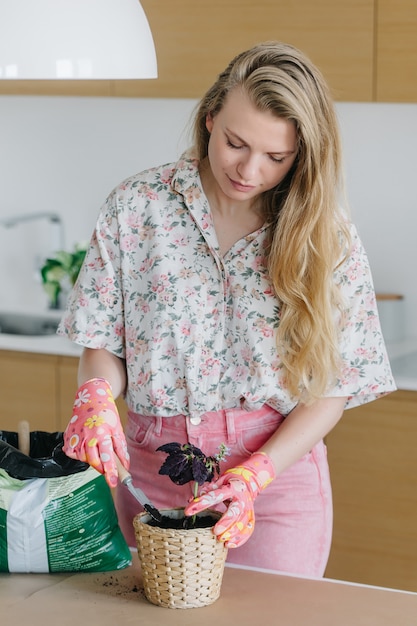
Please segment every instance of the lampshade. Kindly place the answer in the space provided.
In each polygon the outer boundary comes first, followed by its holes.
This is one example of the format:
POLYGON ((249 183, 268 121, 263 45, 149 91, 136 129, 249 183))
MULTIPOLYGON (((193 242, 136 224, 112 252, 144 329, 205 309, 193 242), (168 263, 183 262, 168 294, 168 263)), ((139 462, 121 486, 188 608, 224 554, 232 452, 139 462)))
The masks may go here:
POLYGON ((139 0, 0 0, 0 79, 130 79, 157 78, 157 67, 154 43, 147 19, 139 0))

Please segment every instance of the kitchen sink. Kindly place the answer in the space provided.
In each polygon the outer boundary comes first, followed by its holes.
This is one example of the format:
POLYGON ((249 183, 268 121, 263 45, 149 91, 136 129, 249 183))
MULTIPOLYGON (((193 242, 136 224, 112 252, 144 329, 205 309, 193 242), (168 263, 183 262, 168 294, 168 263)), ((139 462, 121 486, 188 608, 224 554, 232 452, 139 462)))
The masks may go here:
POLYGON ((55 334, 59 323, 59 318, 47 314, 37 313, 26 313, 0 312, 0 333, 5 334, 32 336, 38 336, 51 335, 55 334))

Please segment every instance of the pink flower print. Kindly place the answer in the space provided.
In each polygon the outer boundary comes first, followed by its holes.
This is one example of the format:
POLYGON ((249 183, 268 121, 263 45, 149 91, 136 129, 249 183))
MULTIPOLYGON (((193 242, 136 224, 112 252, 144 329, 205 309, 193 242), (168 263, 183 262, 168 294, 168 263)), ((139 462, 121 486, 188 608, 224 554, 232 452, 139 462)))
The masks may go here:
POLYGON ((164 303, 169 305, 173 303, 174 301, 174 293, 168 290, 161 293, 160 296, 159 300, 164 303))
POLYGON ((350 282, 356 282, 358 278, 359 273, 357 272, 360 270, 360 266, 359 262, 355 262, 350 265, 347 269, 345 273, 350 282))
POLYGON ((155 200, 158 199, 158 195, 148 184, 144 184, 138 188, 138 195, 143 195, 147 198, 151 200, 155 200))
POLYGON ((352 384, 357 385, 359 381, 360 377, 360 370, 359 368, 352 367, 349 371, 349 378, 352 384))
POLYGON ((191 268, 184 268, 182 267, 179 272, 179 277, 185 279, 194 276, 195 271, 191 268))
POLYGON ((201 369, 201 371, 203 375, 208 376, 213 375, 211 376, 216 376, 219 374, 220 370, 220 363, 218 359, 210 358, 209 358, 202 364, 201 369))
POLYGON ((163 170, 160 177, 160 181, 165 184, 169 183, 171 180, 173 172, 174 171, 173 168, 167 168, 163 170))
POLYGON ((100 296, 100 302, 106 306, 110 308, 114 307, 115 303, 116 303, 116 299, 113 294, 109 293, 101 295, 100 296))
POLYGON ((174 228, 171 217, 169 216, 168 216, 164 219, 163 224, 163 226, 164 230, 169 232, 173 230, 174 228))
POLYGON ((142 297, 138 297, 135 302, 135 310, 138 311, 145 312, 149 311, 149 305, 146 300, 142 297))
POLYGON ((101 294, 105 294, 109 292, 109 291, 113 286, 113 280, 109 277, 100 277, 95 281, 95 285, 96 291, 97 291, 101 294))
POLYGON ((376 311, 377 307, 375 294, 373 290, 372 290, 366 294, 364 300, 364 305, 366 309, 372 311, 370 310, 376 311))
POLYGON ((196 296, 196 289, 190 286, 186 286, 183 292, 186 299, 193 298, 196 296))
POLYGON ((346 386, 350 384, 352 384, 356 386, 359 380, 360 376, 360 371, 358 368, 352 367, 347 367, 343 369, 343 370, 341 378, 341 383, 346 386))
POLYGON ((169 398, 165 390, 160 388, 154 391, 151 391, 150 396, 151 403, 153 406, 160 407, 164 406, 169 399, 169 398))
POLYGON ((232 373, 232 380, 233 380, 237 382, 244 380, 247 375, 247 371, 245 367, 241 366, 237 366, 232 373))
POLYGON ((370 314, 366 317, 365 328, 368 330, 373 331, 377 329, 379 324, 379 319, 376 314, 370 314))
POLYGON ((88 338, 92 338, 96 336, 96 330, 95 325, 94 323, 90 323, 87 327, 85 332, 88 338))
POLYGON ((175 388, 179 390, 185 389, 187 388, 186 379, 183 377, 179 377, 181 378, 177 378, 175 384, 175 388))
POLYGON ((169 280, 167 275, 166 274, 162 274, 158 276, 154 276, 152 280, 151 289, 154 293, 161 293, 166 290, 169 286, 169 280))
POLYGON ((272 327, 268 325, 265 319, 264 318, 260 318, 255 322, 255 326, 259 329, 264 337, 269 337, 273 336, 274 332, 272 327))
POLYGON ((252 359, 252 353, 251 348, 245 345, 240 351, 242 359, 247 363, 252 359))
POLYGON ((184 236, 182 236, 174 238, 173 242, 176 247, 187 247, 189 244, 189 238, 184 236))
POLYGON ((211 215, 207 213, 204 213, 202 216, 202 228, 205 230, 210 227, 210 226, 212 222, 211 215))
POLYGON ((366 324, 368 315, 367 316, 367 312, 364 307, 361 307, 358 311, 357 309, 354 319, 355 325, 364 324, 366 324))
POLYGON ((253 261, 252 265, 252 269, 259 272, 259 270, 261 270, 265 268, 265 257, 262 255, 257 255, 253 261))
POLYGON ((126 222, 127 226, 132 229, 136 229, 140 228, 143 224, 143 221, 141 215, 135 211, 130 211, 132 212, 129 212, 126 218, 126 222))
POLYGON ((279 358, 278 357, 273 359, 272 358, 271 365, 274 372, 279 372, 283 370, 283 365, 279 358))
POLYGON ((259 300, 261 299, 260 293, 258 289, 253 288, 252 290, 251 288, 251 295, 254 299, 259 300))
POLYGON ((147 342, 143 340, 139 339, 137 339, 135 343, 135 354, 145 354, 147 350, 148 346, 147 342))
POLYGON ((184 321, 180 326, 180 330, 181 334, 185 336, 189 336, 191 332, 191 325, 189 321, 184 321))
POLYGON ((243 296, 245 292, 245 290, 243 286, 240 284, 238 283, 233 286, 232 291, 233 297, 234 297, 238 298, 243 296))
POLYGON ((192 186, 185 190, 184 195, 187 204, 192 204, 196 199, 200 198, 201 194, 200 188, 196 186, 192 186))
POLYGON ((170 345, 166 351, 165 352, 165 356, 172 358, 174 358, 177 356, 178 352, 178 351, 175 345, 170 345))
POLYGON ((153 342, 154 345, 160 344, 162 343, 164 338, 163 335, 162 329, 158 329, 154 331, 153 342))
POLYGON ((377 353, 375 349, 360 347, 359 348, 355 350, 354 354, 357 356, 361 357, 362 360, 373 361, 377 359, 377 353))
POLYGON ((125 333, 126 341, 130 343, 134 343, 136 341, 138 334, 137 328, 130 325, 127 325, 125 329, 125 333))
POLYGON ((146 385, 148 383, 150 376, 149 372, 147 372, 141 371, 138 375, 137 380, 137 384, 140 386, 146 385))
POLYGON ((152 259, 148 257, 146 258, 145 258, 139 268, 139 271, 142 273, 149 271, 149 270, 152 266, 152 259))
POLYGON ((124 336, 124 325, 121 323, 119 322, 114 325, 114 331, 117 337, 122 337, 124 336))
POLYGON ((121 237, 120 243, 120 247, 122 251, 131 251, 137 248, 138 246, 138 238, 136 235, 130 234, 132 235, 128 235, 121 237))

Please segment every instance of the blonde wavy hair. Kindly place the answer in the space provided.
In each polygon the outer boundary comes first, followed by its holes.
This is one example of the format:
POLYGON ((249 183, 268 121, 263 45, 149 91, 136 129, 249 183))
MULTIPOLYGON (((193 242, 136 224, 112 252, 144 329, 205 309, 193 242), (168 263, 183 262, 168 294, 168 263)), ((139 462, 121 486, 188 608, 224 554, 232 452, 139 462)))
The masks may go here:
POLYGON ((199 103, 194 122, 194 146, 200 161, 207 157, 210 136, 206 126, 207 113, 214 116, 221 110, 229 92, 236 87, 243 89, 257 108, 293 122, 297 132, 297 157, 291 170, 279 185, 262 196, 264 216, 270 227, 270 238, 267 254, 268 269, 279 305, 279 324, 277 330, 277 349, 286 371, 286 383, 291 394, 308 402, 323 396, 340 373, 341 363, 338 340, 341 294, 334 280, 334 271, 346 256, 350 246, 350 238, 345 216, 340 208, 343 186, 340 137, 334 106, 327 84, 319 71, 305 55, 292 46, 278 42, 267 42, 258 45, 236 56, 199 103))

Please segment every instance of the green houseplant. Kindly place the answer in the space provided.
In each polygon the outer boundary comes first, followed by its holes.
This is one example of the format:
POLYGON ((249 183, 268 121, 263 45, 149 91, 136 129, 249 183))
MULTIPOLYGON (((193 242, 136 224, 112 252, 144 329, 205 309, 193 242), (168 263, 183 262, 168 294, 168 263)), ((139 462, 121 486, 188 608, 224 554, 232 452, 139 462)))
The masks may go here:
POLYGON ((57 251, 55 255, 47 258, 40 270, 43 287, 48 296, 51 310, 60 308, 60 298, 65 292, 70 290, 76 281, 87 251, 87 244, 83 243, 77 243, 72 252, 63 250, 57 251))

